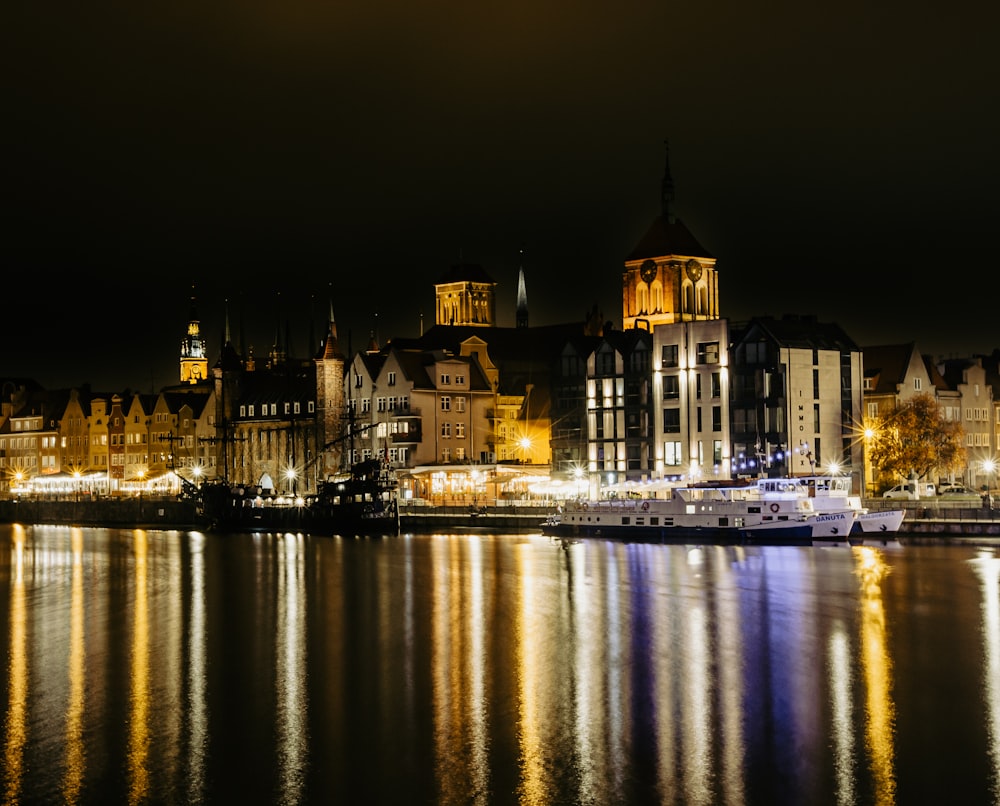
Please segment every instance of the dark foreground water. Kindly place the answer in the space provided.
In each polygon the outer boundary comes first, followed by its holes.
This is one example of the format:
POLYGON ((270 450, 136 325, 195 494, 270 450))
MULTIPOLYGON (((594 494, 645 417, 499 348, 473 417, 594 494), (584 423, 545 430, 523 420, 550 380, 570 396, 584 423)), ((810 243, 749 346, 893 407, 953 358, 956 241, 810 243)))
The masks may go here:
POLYGON ((3 803, 686 804, 1000 803, 1000 552, 957 546, 869 548, 758 548, 661 546, 588 541, 563 544, 540 536, 476 535, 349 539, 0 526, 0 799, 3 803))

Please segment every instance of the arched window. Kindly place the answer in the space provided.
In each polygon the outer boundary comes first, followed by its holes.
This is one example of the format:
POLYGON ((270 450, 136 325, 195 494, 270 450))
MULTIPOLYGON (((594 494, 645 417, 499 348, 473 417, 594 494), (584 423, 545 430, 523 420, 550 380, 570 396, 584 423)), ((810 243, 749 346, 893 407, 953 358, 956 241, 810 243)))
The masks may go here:
POLYGON ((664 311, 663 300, 663 288, 662 283, 656 280, 651 287, 650 313, 661 313, 664 311))

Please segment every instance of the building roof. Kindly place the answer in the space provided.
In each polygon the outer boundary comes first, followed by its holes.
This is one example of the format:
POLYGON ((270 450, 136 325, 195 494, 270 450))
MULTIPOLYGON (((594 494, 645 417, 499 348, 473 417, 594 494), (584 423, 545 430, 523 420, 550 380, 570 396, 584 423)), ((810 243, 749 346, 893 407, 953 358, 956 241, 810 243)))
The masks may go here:
POLYGON ((496 284, 494 280, 485 270, 480 264, 464 263, 451 266, 440 278, 435 285, 462 282, 472 282, 496 284))
POLYGON ((864 376, 870 379, 869 394, 877 394, 896 395, 900 385, 904 383, 916 346, 914 342, 904 344, 871 346, 863 349, 864 376))
POLYGON ((733 339, 734 343, 754 338, 756 333, 763 333, 780 347, 802 349, 833 350, 841 352, 860 352, 861 348, 848 336, 841 326, 835 323, 821 323, 812 315, 799 315, 787 314, 779 318, 767 316, 754 318, 747 323, 732 326, 733 339))
POLYGON ((672 255, 690 257, 700 257, 714 259, 713 255, 699 243, 680 219, 673 219, 660 215, 652 223, 646 233, 626 259, 626 261, 631 261, 672 255))

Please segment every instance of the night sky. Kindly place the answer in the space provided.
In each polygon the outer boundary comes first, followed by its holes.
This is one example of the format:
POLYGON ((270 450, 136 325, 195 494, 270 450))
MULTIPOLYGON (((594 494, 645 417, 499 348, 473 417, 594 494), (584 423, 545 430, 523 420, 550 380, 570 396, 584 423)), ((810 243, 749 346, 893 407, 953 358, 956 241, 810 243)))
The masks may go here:
POLYGON ((227 298, 232 332, 265 356, 277 334, 304 355, 332 300, 342 344, 359 350, 375 330, 379 343, 433 324, 433 284, 453 263, 480 263, 498 282, 499 324, 513 326, 518 266, 524 266, 532 325, 581 320, 595 304, 620 327, 622 263, 658 213, 667 138, 677 214, 718 261, 722 315, 735 321, 762 314, 809 313, 841 324, 861 346, 911 341, 935 356, 989 352, 999 345, 996 244, 1000 174, 1000 66, 994 42, 1000 17, 996 3, 840 3, 812 12, 800 3, 545 2, 239 2, 53 6, 23 1, 5 12, 2 53, 7 112, 1 131, 5 208, 0 236, 5 334, 0 350, 0 376, 29 376, 52 388, 89 382, 101 389, 153 390, 177 380, 179 347, 189 317, 192 288, 212 361, 218 356, 227 298))

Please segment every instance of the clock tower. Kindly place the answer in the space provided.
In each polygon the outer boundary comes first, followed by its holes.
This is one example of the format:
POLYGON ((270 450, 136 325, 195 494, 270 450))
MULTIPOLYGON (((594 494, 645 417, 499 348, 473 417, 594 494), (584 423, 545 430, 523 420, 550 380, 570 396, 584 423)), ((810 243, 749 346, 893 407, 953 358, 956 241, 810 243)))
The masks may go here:
POLYGON ((656 325, 719 319, 718 282, 714 257, 700 245, 684 224, 676 218, 672 209, 674 190, 669 168, 669 148, 662 187, 661 211, 639 243, 625 261, 622 278, 623 298, 623 329, 635 328, 637 321, 646 321, 650 330, 656 325))
POLYGON ((192 294, 191 303, 191 315, 185 338, 182 340, 180 358, 180 379, 181 383, 195 384, 208 379, 208 369, 207 346, 200 333, 200 324, 195 307, 195 299, 192 294))

